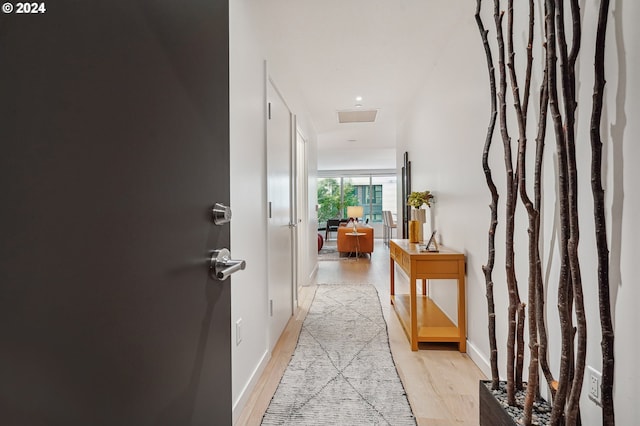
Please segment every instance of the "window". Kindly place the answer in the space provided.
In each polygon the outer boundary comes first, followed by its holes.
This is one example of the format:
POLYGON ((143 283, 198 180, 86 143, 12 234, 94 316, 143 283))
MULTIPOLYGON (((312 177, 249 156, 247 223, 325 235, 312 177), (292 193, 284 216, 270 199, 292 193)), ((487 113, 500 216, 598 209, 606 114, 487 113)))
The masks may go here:
POLYGON ((387 174, 383 175, 372 175, 323 177, 318 179, 318 221, 323 224, 327 219, 338 218, 346 218, 347 206, 364 206, 364 220, 368 219, 370 223, 382 223, 382 210, 390 210, 395 216, 397 202, 396 195, 397 189, 396 176, 387 174))
POLYGON ((355 185, 354 187, 356 191, 358 200, 358 205, 364 206, 364 218, 368 218, 372 222, 382 222, 382 185, 355 185))

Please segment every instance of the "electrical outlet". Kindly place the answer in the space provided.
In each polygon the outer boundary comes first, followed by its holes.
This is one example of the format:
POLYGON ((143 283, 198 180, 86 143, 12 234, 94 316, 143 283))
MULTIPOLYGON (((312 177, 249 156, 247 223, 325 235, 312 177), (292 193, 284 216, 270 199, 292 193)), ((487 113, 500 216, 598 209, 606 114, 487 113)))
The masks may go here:
POLYGON ((588 393, 589 399, 599 406, 601 405, 601 373, 596 370, 592 367, 588 365, 588 383, 587 381, 588 389, 588 393))
POLYGON ((242 320, 241 318, 236 321, 236 344, 237 346, 241 343, 242 339, 242 320))

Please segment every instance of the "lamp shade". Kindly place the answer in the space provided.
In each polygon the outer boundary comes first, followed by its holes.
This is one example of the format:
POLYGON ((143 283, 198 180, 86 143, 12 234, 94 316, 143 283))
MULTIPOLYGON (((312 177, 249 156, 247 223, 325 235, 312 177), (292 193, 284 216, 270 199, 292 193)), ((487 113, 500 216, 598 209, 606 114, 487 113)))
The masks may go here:
POLYGON ((347 216, 350 218, 359 218, 363 217, 364 211, 363 206, 348 206, 347 209, 347 216))

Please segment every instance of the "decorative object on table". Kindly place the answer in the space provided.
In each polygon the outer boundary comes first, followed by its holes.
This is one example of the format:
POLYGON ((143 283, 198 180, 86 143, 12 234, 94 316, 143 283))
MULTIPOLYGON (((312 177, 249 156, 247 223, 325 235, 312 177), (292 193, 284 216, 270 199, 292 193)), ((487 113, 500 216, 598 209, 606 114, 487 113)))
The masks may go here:
POLYGON ((411 192, 407 199, 407 205, 408 205, 417 209, 421 208, 425 203, 429 207, 431 207, 431 203, 433 200, 433 194, 429 191, 425 191, 421 192, 411 192))
POLYGON ((424 241, 423 228, 426 221, 426 210, 421 208, 411 208, 411 221, 415 221, 418 222, 417 227, 418 237, 418 241, 424 241))
POLYGON ((436 231, 434 230, 431 235, 429 239, 426 243, 418 244, 418 250, 421 252, 432 252, 436 253, 439 252, 439 247, 437 242, 435 238, 436 231))
POLYGON ((412 208, 411 211, 411 220, 415 220, 421 223, 422 224, 426 223, 426 210, 421 208, 412 208))
POLYGON ((352 223, 353 227, 353 232, 355 233, 357 232, 356 225, 359 219, 363 217, 364 215, 364 210, 363 206, 348 206, 347 209, 347 215, 352 223))
POLYGON ((423 241, 423 226, 426 221, 426 210, 421 208, 425 203, 429 208, 434 196, 429 191, 417 192, 412 192, 407 198, 407 205, 411 207, 411 218, 409 224, 409 240, 413 243, 423 241), (417 223, 411 223, 412 221, 417 223))
POLYGON ((419 221, 415 220, 410 220, 409 223, 409 233, 408 237, 410 243, 418 243, 420 240, 422 224, 419 221))
POLYGON ((262 425, 374 425, 415 426, 416 422, 400 379, 390 350, 386 324, 378 295, 374 285, 319 285, 301 329, 296 348, 262 420, 262 425))
POLYGON ((430 238, 426 244, 426 251, 431 252, 439 252, 439 249, 438 244, 435 237, 436 233, 435 229, 432 233, 430 238))

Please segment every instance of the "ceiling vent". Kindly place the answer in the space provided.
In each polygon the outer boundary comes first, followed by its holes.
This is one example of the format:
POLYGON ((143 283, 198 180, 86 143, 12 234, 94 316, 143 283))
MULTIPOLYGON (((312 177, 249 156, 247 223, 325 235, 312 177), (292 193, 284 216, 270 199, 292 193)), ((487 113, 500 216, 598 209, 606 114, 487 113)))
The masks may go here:
POLYGON ((376 118, 378 110, 349 110, 347 111, 338 111, 338 119, 339 123, 357 123, 374 122, 376 118))

